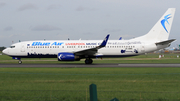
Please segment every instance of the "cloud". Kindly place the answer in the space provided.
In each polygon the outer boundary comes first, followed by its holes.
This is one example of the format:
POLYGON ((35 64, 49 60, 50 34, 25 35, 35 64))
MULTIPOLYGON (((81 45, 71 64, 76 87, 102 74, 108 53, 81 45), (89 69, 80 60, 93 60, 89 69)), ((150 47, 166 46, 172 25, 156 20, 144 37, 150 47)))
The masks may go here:
POLYGON ((87 32, 82 34, 86 35, 93 35, 95 33, 87 32))
POLYGON ((88 10, 92 11, 97 11, 99 9, 95 8, 92 8, 88 10))
POLYGON ((6 3, 0 3, 0 8, 6 5, 6 3))
POLYGON ((99 9, 93 8, 88 8, 81 6, 78 7, 74 10, 78 11, 82 11, 86 10, 91 11, 95 11, 99 9))
POLYGON ((26 36, 23 34, 13 34, 9 35, 9 37, 17 37, 26 36))
POLYGON ((67 40, 69 37, 70 41, 71 39, 69 34, 56 34, 56 38, 54 39, 59 39, 59 38, 67 40))
POLYGON ((76 8, 76 11, 82 11, 86 9, 87 8, 85 8, 81 6, 80 6, 76 8))
POLYGON ((110 30, 108 29, 104 29, 104 31, 107 31, 109 33, 120 32, 122 30, 120 29, 110 29, 110 30))
POLYGON ((5 28, 4 27, 4 31, 10 31, 14 29, 10 26, 9 26, 5 28))
POLYGON ((97 0, 103 3, 117 3, 130 2, 125 0, 123 0, 125 1, 121 0, 97 0))
POLYGON ((22 6, 18 9, 18 11, 22 11, 30 9, 37 9, 37 6, 33 4, 29 4, 31 3, 27 4, 26 4, 22 6))
POLYGON ((31 29, 31 30, 36 31, 51 31, 56 30, 60 30, 62 29, 54 26, 46 25, 38 25, 40 26, 36 26, 31 29))
POLYGON ((26 35, 24 34, 11 34, 9 35, 0 35, 0 39, 4 39, 11 38, 12 39, 16 37, 20 38, 21 37, 26 35))
POLYGON ((2 39, 6 37, 4 35, 0 35, 0 39, 2 39))
POLYGON ((124 38, 129 39, 130 37, 130 39, 135 37, 132 35, 127 34, 125 35, 121 35, 120 38, 121 36, 124 40, 124 38))
POLYGON ((51 5, 46 9, 48 10, 57 9, 61 7, 61 5, 51 5))

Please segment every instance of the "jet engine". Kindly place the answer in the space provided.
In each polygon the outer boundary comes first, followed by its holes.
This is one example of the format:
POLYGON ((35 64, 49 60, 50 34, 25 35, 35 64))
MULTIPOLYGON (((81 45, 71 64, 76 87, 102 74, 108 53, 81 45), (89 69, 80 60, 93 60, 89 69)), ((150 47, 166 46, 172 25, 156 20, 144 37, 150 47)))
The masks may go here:
POLYGON ((58 53, 58 61, 78 61, 81 60, 77 57, 79 56, 76 56, 72 53, 64 52, 60 52, 62 53, 58 53))

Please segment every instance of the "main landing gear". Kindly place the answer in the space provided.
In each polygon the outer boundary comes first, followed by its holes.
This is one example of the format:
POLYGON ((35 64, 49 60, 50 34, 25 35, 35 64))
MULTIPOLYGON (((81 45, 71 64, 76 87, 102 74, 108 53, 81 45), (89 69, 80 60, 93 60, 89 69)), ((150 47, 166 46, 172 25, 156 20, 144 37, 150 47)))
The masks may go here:
POLYGON ((92 64, 93 60, 90 58, 86 58, 85 63, 86 64, 92 64))

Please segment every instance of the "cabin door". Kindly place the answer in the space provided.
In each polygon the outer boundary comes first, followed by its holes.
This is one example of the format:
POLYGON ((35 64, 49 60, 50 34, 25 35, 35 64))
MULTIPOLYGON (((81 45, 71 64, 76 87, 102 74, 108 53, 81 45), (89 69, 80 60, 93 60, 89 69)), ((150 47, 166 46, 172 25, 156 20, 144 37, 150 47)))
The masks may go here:
POLYGON ((25 52, 25 44, 21 44, 21 52, 25 52))
POLYGON ((141 47, 141 52, 145 52, 145 46, 143 44, 141 47))

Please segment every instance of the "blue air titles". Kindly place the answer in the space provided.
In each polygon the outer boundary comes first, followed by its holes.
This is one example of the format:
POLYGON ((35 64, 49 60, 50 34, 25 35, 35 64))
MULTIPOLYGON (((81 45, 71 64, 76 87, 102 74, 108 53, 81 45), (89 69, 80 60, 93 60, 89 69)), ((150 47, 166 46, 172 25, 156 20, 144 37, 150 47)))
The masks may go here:
POLYGON ((54 43, 46 42, 34 42, 33 41, 32 46, 54 46, 52 45, 56 46, 60 46, 64 43, 62 42, 52 42, 54 43))
POLYGON ((62 42, 55 42, 50 45, 60 46, 64 43, 62 42))

